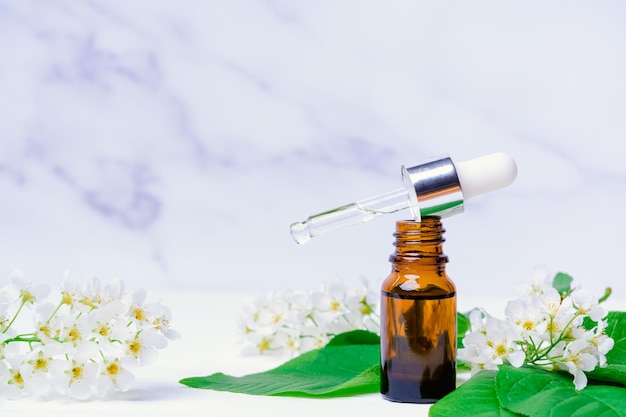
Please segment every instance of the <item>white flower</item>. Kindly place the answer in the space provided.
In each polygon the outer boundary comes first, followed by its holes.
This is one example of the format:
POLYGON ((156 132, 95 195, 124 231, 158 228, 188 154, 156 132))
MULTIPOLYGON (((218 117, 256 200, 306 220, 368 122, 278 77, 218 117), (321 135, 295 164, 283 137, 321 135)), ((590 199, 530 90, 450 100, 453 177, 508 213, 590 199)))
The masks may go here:
POLYGON ((112 319, 107 321, 106 319, 101 317, 91 325, 89 339, 95 342, 100 352, 109 355, 124 356, 123 346, 123 342, 134 338, 135 333, 124 321, 112 319))
POLYGON ((478 332, 468 332, 463 340, 464 347, 458 350, 458 359, 470 364, 472 375, 482 370, 496 370, 498 365, 502 364, 502 358, 493 355, 492 350, 487 345, 487 340, 485 334, 478 332))
POLYGON ((536 339, 537 340, 541 338, 541 333, 545 332, 549 318, 549 317, 532 304, 521 299, 509 301, 505 309, 505 314, 506 320, 512 323, 517 329, 520 338, 536 339))
POLYGON ((301 344, 302 336, 297 329, 287 327, 279 329, 276 333, 271 344, 280 347, 278 348, 287 352, 292 356, 296 356, 300 352, 301 348, 301 344))
POLYGON ((147 365, 154 362, 157 356, 157 349, 161 349, 167 346, 167 340, 163 335, 152 329, 148 329, 140 332, 131 340, 126 340, 126 355, 136 360, 139 365, 147 365))
POLYGON ((587 331, 581 336, 579 338, 588 342, 587 352, 592 354, 597 359, 599 367, 605 367, 607 364, 606 359, 606 355, 614 346, 614 340, 605 333, 607 322, 606 320, 600 320, 597 324, 596 330, 587 331))
POLYGON ((358 289, 351 295, 346 298, 346 303, 348 310, 346 316, 354 328, 361 328, 378 333, 380 330, 379 315, 377 309, 377 305, 379 301, 379 293, 369 288, 365 281, 363 287, 358 289))
POLYGON ((606 316, 607 312, 606 310, 598 305, 598 301, 590 291, 583 289, 576 289, 571 294, 573 306, 577 309, 579 314, 583 315, 587 315, 595 322, 602 320, 606 316))
POLYGON ((170 328, 171 312, 161 303, 145 304, 146 291, 138 291, 130 297, 125 296, 123 283, 117 281, 104 287, 98 278, 94 278, 80 285, 72 284, 65 278, 60 292, 53 302, 46 299, 47 290, 43 287, 34 287, 24 282, 22 272, 15 272, 11 284, 0 288, 0 396, 16 398, 26 395, 44 397, 54 394, 68 395, 81 400, 129 389, 135 378, 128 370, 128 366, 134 364, 145 365, 155 358, 156 350, 166 347, 169 339, 177 339, 178 333, 170 328), (15 320, 25 312, 24 306, 33 307, 32 318, 33 327, 29 330, 16 330, 25 320, 15 320))
POLYGON ((125 295, 125 286, 124 281, 119 279, 114 279, 102 289, 102 298, 103 302, 107 303, 118 302, 122 301, 125 295))
MULTIPOLYGON (((562 301, 561 296, 558 291, 554 288, 547 288, 543 292, 539 297, 541 310, 546 314, 553 317, 557 315, 562 306, 562 301)), ((563 305, 568 305, 565 302, 563 305)))
POLYGON ((92 310, 97 308, 101 305, 103 301, 102 296, 102 289, 100 278, 94 277, 89 280, 85 280, 79 288, 77 296, 78 296, 78 304, 82 306, 82 311, 87 311, 92 310))
POLYGON ((583 389, 587 384, 587 378, 584 372, 589 372, 595 369, 598 363, 597 358, 588 352, 588 343, 583 340, 575 340, 567 345, 563 354, 563 362, 557 364, 559 368, 567 371, 574 376, 574 384, 576 389, 579 390, 583 389))
POLYGON ((19 293, 19 297, 26 306, 34 305, 37 300, 43 300, 50 292, 50 288, 46 285, 33 286, 24 280, 24 273, 20 270, 14 270, 12 277, 12 284, 19 293))
POLYGON ((135 324, 141 328, 146 325, 151 321, 151 315, 144 303, 147 295, 146 291, 142 288, 134 292, 131 297, 130 307, 128 313, 129 317, 135 324))
POLYGON ((21 361, 22 353, 19 345, 15 343, 4 343, 4 341, 10 338, 16 334, 13 332, 8 333, 0 334, 0 340, 2 340, 2 343, 0 343, 0 359, 5 361, 8 363, 18 363, 21 361))
POLYGON ((177 340, 182 336, 179 332, 171 328, 172 313, 169 308, 165 306, 160 303, 150 304, 149 309, 151 310, 153 318, 152 323, 153 328, 164 335, 168 340, 177 340))
POLYGON ((242 313, 242 321, 246 323, 246 327, 251 330, 255 330, 267 326, 271 323, 271 315, 269 311, 267 297, 259 297, 251 302, 244 305, 242 313))
POLYGON ((295 292, 288 295, 290 314, 290 321, 295 324, 296 323, 301 323, 310 320, 315 309, 315 307, 311 298, 307 293, 303 292, 295 292))
POLYGON ((133 384, 135 379, 134 375, 129 371, 126 368, 118 358, 114 358, 110 360, 104 360, 101 373, 100 372, 101 377, 98 382, 98 391, 104 396, 116 390, 123 392, 128 391, 133 384))
POLYGON ((25 382, 19 369, 11 368, 8 369, 9 377, 6 386, 4 386, 5 391, 4 395, 8 398, 14 399, 18 399, 24 395, 25 382))
POLYGON ((81 315, 78 319, 68 318, 65 321, 59 332, 58 339, 63 345, 67 354, 72 354, 74 358, 79 361, 87 360, 98 355, 99 349, 98 343, 92 339, 92 335, 90 323, 91 319, 90 315, 81 315))
POLYGON ((303 352, 312 351, 310 350, 318 349, 323 347, 329 342, 330 338, 324 331, 324 329, 318 327, 312 326, 307 326, 302 330, 301 351, 303 352))
POLYGON ((349 288, 343 285, 324 285, 320 290, 311 292, 300 291, 268 294, 244 305, 238 327, 238 332, 244 344, 244 352, 251 351, 264 354, 288 353, 290 356, 324 346, 333 335, 353 329, 364 329, 378 332, 380 327, 377 302, 379 298, 378 292, 372 290, 365 284, 356 288, 349 288))
POLYGON ((274 331, 284 325, 290 318, 290 306, 286 298, 281 295, 277 295, 271 299, 271 302, 266 305, 262 312, 261 322, 263 322, 274 331))
POLYGON ((525 289, 521 297, 508 303, 505 310, 505 320, 495 319, 477 310, 470 312, 470 330, 463 340, 464 348, 459 350, 458 359, 470 364, 473 372, 483 369, 496 369, 499 364, 506 363, 518 367, 526 363, 550 369, 556 368, 566 370, 573 375, 576 389, 582 389, 587 383, 585 372, 590 372, 598 366, 606 366, 606 353, 614 346, 614 340, 605 334, 607 323, 603 318, 607 315, 604 309, 598 306, 598 301, 589 291, 577 289, 561 294, 548 284, 552 281, 543 269, 535 273, 533 285, 525 289), (590 330, 584 326, 586 316, 597 324, 590 330))
POLYGON ((533 274, 532 282, 530 286, 523 286, 519 288, 519 292, 521 293, 524 298, 530 298, 536 295, 542 296, 545 292, 545 291, 552 288, 552 281, 553 275, 543 266, 541 266, 536 268, 533 274))
POLYGON ((62 374, 57 374, 57 377, 54 381, 55 387, 58 392, 63 394, 67 394, 74 398, 81 400, 86 400, 94 395, 95 387, 97 386, 98 364, 90 361, 83 362, 72 360, 67 362, 67 365, 62 374))
POLYGON ((5 361, 0 361, 0 398, 4 398, 8 397, 6 390, 2 388, 4 388, 8 386, 8 382, 9 380, 12 376, 7 365, 5 361))
POLYGON ((246 339, 253 348, 255 353, 266 355, 267 354, 275 354, 279 353, 283 347, 281 338, 277 338, 275 333, 267 334, 259 332, 252 332, 248 334, 246 339))
POLYGON ((483 311, 479 309, 475 309, 470 312, 469 321, 470 319, 470 327, 473 332, 478 332, 484 334, 486 333, 485 322, 485 318, 489 316, 483 311))
POLYGON ((58 361, 48 350, 41 348, 30 352, 26 357, 25 361, 19 368, 20 373, 28 392, 32 395, 39 396, 45 396, 49 394, 52 384, 52 379, 50 375, 51 370, 54 369, 58 361))
MULTIPOLYGON (((524 364, 525 354, 517 343, 516 333, 513 328, 507 322, 490 317, 486 317, 483 328, 482 324, 476 327, 482 330, 484 327, 484 332, 480 331, 474 331, 470 332, 464 337, 463 342, 464 348, 459 350, 459 354, 460 358, 471 363, 473 372, 483 369, 495 369, 506 361, 515 367, 519 367, 524 364)), ((476 322, 476 314, 473 321, 476 322)))
POLYGON ((0 306, 2 306, 2 316, 6 313, 7 306, 16 303, 20 298, 20 291, 18 287, 14 284, 8 284, 0 287, 0 306))
POLYGON ((47 344, 56 341, 59 337, 63 324, 62 320, 60 320, 58 316, 54 314, 56 306, 50 302, 44 302, 37 307, 33 316, 34 320, 34 334, 42 343, 47 344))
POLYGON ((330 318, 340 315, 348 308, 345 303, 346 293, 346 289, 343 285, 335 284, 330 285, 325 285, 322 290, 313 294, 312 297, 313 304, 318 311, 322 313, 326 313, 330 315, 330 318))

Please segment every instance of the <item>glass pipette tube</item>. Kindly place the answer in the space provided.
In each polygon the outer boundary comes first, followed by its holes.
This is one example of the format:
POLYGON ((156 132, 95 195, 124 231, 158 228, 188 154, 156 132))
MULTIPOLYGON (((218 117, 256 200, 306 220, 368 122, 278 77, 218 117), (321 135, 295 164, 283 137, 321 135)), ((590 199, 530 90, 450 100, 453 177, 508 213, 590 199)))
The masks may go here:
POLYGON ((420 221, 422 216, 437 215, 443 218, 462 212, 464 208, 464 201, 472 197, 504 187, 512 183, 517 173, 517 166, 511 157, 503 153, 493 153, 467 161, 461 162, 455 165, 448 156, 435 157, 421 164, 410 167, 401 166, 404 188, 369 198, 308 217, 305 221, 291 224, 290 231, 293 238, 298 244, 303 244, 315 237, 321 236, 344 227, 367 222, 381 215, 393 213, 410 207, 414 221, 420 221))
POLYGON ((366 199, 317 214, 309 216, 305 221, 291 224, 290 229, 291 236, 299 244, 303 244, 315 237, 318 237, 347 226, 361 224, 369 221, 381 215, 387 214, 410 208, 410 199, 409 192, 404 188, 366 199))

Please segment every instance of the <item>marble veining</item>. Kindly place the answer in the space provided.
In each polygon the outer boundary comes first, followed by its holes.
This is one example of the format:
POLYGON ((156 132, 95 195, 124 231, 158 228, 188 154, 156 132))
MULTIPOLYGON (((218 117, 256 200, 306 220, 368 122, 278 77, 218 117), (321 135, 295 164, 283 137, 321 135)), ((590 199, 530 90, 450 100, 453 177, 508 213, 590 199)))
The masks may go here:
POLYGON ((358 282, 363 276, 376 285, 388 272, 394 222, 409 215, 402 212, 298 246, 289 238, 288 225, 306 216, 401 187, 399 168, 445 152, 460 161, 498 150, 510 153, 519 163, 519 176, 511 188, 467 202, 465 213, 445 221, 450 271, 462 295, 506 294, 529 278, 537 264, 571 273, 585 286, 597 291, 609 284, 624 294, 626 287, 619 274, 626 224, 622 210, 626 203, 626 88, 625 7, 619 2, 567 2, 505 4, 496 1, 464 2, 399 1, 292 2, 276 0, 198 1, 0 1, 0 231, 0 272, 21 266, 31 280, 57 283, 66 268, 75 276, 119 277, 148 287, 262 290, 315 287, 326 281, 358 282))

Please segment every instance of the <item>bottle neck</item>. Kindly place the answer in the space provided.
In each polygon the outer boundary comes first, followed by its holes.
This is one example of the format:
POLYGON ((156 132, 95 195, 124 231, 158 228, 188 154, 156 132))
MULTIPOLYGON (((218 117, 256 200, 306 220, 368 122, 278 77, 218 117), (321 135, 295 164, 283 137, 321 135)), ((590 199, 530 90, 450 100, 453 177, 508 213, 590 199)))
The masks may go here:
POLYGON ((433 267, 444 268, 449 259, 443 252, 443 246, 445 229, 443 227, 439 216, 426 216, 421 218, 421 222, 417 222, 410 220, 397 221, 396 225, 395 240, 394 245, 396 249, 394 253, 390 255, 389 260, 396 268, 402 268, 403 264, 411 264, 418 263, 423 266, 432 265, 433 267))

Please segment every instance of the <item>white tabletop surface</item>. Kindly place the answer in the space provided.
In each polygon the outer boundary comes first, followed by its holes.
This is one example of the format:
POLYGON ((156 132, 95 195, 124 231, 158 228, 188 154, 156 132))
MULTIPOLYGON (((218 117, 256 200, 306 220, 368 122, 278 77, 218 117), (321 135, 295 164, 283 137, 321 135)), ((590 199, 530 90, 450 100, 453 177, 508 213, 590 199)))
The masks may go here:
MULTIPOLYGON (((272 417, 297 415, 301 417, 327 415, 381 416, 397 413, 410 413, 412 417, 428 416, 429 405, 391 403, 384 400, 377 394, 372 394, 341 398, 321 399, 256 396, 187 388, 177 382, 184 377, 206 375, 219 372, 235 375, 244 375, 272 368, 283 362, 286 358, 255 356, 246 356, 241 353, 241 345, 236 340, 236 322, 243 303, 248 296, 242 297, 229 293, 184 292, 164 294, 154 294, 150 297, 161 296, 164 303, 172 309, 174 316, 172 326, 182 333, 182 338, 171 343, 165 350, 161 351, 157 363, 136 372, 137 382, 130 391, 117 394, 108 399, 82 402, 65 398, 41 399, 27 398, 0 403, 0 414, 4 417, 42 415, 47 417, 87 415, 91 417, 106 416, 240 416, 272 417)), ((506 300, 488 299, 484 300, 460 298, 458 310, 465 310, 478 305, 482 306, 495 315, 501 315, 506 300)), ((607 308, 618 309, 626 304, 621 300, 613 299, 607 302, 607 308)))
MULTIPOLYGON (((314 399, 256 396, 187 388, 177 382, 184 377, 206 375, 219 372, 235 375, 242 375, 269 369, 285 361, 286 357, 248 356, 241 353, 241 346, 236 339, 236 328, 237 318, 245 297, 239 297, 231 293, 185 293, 163 294, 162 301, 172 309, 173 315, 172 327, 182 333, 182 337, 160 352, 157 363, 136 371, 136 383, 130 391, 117 394, 108 399, 82 402, 65 398, 41 399, 27 398, 0 403, 0 416, 21 416, 42 415, 49 417, 87 415, 91 417, 104 416, 235 416, 240 417, 254 414, 256 417, 297 415, 301 417, 327 415, 338 409, 361 416, 379 416, 392 410, 409 410, 414 416, 427 415, 428 406, 389 403, 376 394, 334 399, 314 399)), ((155 296, 148 292, 150 299, 155 296)))

